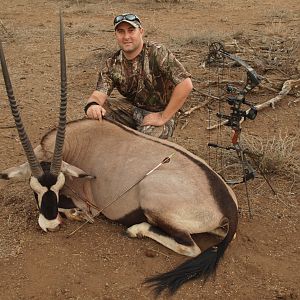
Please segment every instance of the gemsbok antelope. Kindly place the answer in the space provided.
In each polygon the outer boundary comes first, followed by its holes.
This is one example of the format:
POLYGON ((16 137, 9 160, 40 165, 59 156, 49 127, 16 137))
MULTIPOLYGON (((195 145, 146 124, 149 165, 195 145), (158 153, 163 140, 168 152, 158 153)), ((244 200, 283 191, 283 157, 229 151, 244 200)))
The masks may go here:
POLYGON ((33 149, 25 131, 14 96, 2 46, 0 46, 1 64, 7 93, 12 113, 27 160, 24 164, 4 170, 0 174, 0 179, 8 180, 27 176, 39 209, 38 223, 44 231, 53 231, 60 227, 61 222, 60 211, 69 219, 82 220, 91 219, 100 212, 110 219, 128 226, 127 232, 130 237, 149 237, 178 253, 191 258, 170 272, 145 279, 158 295, 166 289, 172 294, 186 281, 197 278, 205 280, 214 273, 221 258, 236 233, 238 221, 238 211, 236 198, 232 190, 216 172, 203 160, 175 143, 148 136, 126 127, 107 120, 102 121, 83 119, 66 123, 67 90, 65 50, 62 17, 60 17, 61 94, 60 114, 58 128, 45 134, 37 147, 33 149), (208 232, 223 236, 222 240, 203 252, 193 240, 192 234, 208 232), (154 167, 165 158, 164 163, 159 164, 159 168, 154 167))

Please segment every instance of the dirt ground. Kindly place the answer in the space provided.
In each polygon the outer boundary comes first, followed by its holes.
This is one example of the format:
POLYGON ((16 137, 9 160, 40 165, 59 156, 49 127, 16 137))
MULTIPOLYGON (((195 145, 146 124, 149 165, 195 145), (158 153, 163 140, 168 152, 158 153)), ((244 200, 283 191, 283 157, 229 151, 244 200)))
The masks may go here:
MULTIPOLYGON (((130 11, 139 15, 146 31, 146 39, 165 43, 178 57, 192 74, 195 89, 184 109, 188 110, 202 104, 199 108, 181 120, 173 140, 194 153, 210 161, 212 165, 218 168, 207 146, 208 140, 215 141, 221 131, 228 133, 225 128, 217 132, 207 130, 208 118, 214 120, 215 113, 208 114, 208 107, 214 110, 217 104, 203 105, 210 100, 201 93, 216 90, 206 85, 210 71, 204 66, 210 41, 221 41, 225 43, 225 48, 238 55, 254 67, 264 78, 262 85, 249 93, 248 100, 256 104, 264 102, 276 96, 286 80, 300 78, 300 49, 299 44, 300 8, 298 0, 288 0, 176 1, 112 1, 80 0, 74 1, 0 0, 0 35, 6 55, 16 98, 19 102, 25 126, 33 144, 37 145, 43 134, 56 125, 60 94, 59 79, 59 38, 58 13, 60 7, 64 11, 69 91, 68 119, 72 120, 83 117, 83 107, 86 99, 95 87, 99 65, 109 51, 116 48, 112 23, 113 17, 117 14, 130 11)), ((186 259, 148 239, 138 240, 130 239, 124 235, 125 228, 101 217, 93 224, 87 225, 70 238, 65 237, 80 225, 67 221, 59 232, 48 234, 42 232, 37 223, 37 212, 33 196, 26 180, 0 183, 0 299, 152 299, 153 295, 142 283, 145 277, 170 270, 186 259)), ((203 285, 198 281, 190 282, 182 287, 172 299, 300 299, 299 176, 299 131, 300 115, 298 87, 276 104, 274 109, 268 107, 262 110, 254 121, 248 120, 243 123, 243 133, 268 141, 283 140, 288 148, 280 167, 267 175, 278 196, 275 196, 261 175, 248 184, 249 196, 253 218, 249 218, 247 199, 244 184, 234 187, 241 209, 237 239, 232 242, 214 278, 203 285), (294 173, 289 174, 290 169, 295 168, 294 173), (290 159, 284 161, 288 154, 290 159)), ((0 170, 23 163, 24 157, 10 112, 1 75, 0 78, 0 170)), ((244 71, 233 67, 230 73, 235 81, 242 80, 244 71)), ((208 236, 202 235, 199 239, 200 245, 205 245, 208 236)), ((160 299, 169 299, 166 294, 160 299)), ((231 143, 226 137, 224 142, 231 143)))

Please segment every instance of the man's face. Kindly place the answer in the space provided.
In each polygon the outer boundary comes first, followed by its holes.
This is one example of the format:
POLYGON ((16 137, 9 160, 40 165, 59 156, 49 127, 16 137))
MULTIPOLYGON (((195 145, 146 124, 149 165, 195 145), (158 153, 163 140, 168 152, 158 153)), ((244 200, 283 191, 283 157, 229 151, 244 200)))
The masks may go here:
POLYGON ((129 24, 125 22, 121 22, 117 27, 115 31, 117 41, 120 47, 124 52, 129 54, 142 49, 143 43, 143 38, 142 40, 144 30, 142 29, 144 28, 136 28, 129 24))

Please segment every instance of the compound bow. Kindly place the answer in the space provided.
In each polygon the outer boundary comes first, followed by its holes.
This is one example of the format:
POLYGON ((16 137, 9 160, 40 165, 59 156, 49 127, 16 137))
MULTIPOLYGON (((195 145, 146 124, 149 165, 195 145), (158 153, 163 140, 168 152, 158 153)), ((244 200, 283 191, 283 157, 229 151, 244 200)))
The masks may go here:
MULTIPOLYGON (((246 149, 244 150, 240 144, 241 128, 241 122, 246 119, 253 120, 257 117, 257 111, 255 106, 246 100, 246 94, 252 90, 258 85, 260 84, 262 77, 258 75, 254 69, 238 57, 224 50, 224 46, 218 42, 214 42, 209 47, 209 51, 207 61, 208 64, 224 62, 225 57, 231 59, 247 70, 247 78, 244 87, 240 88, 227 84, 226 87, 226 101, 230 108, 232 113, 226 114, 219 112, 215 115, 220 119, 226 120, 221 124, 228 126, 232 129, 233 133, 230 146, 224 146, 214 143, 209 143, 208 146, 211 147, 235 151, 241 164, 243 173, 242 179, 225 180, 229 184, 245 183, 248 202, 249 212, 251 217, 251 212, 247 185, 247 181, 255 178, 256 172, 245 155, 251 153, 246 149), (251 108, 245 110, 243 109, 243 104, 251 108)), ((259 170, 273 191, 274 191, 264 174, 259 170)), ((258 167, 257 163, 255 167, 258 167)))

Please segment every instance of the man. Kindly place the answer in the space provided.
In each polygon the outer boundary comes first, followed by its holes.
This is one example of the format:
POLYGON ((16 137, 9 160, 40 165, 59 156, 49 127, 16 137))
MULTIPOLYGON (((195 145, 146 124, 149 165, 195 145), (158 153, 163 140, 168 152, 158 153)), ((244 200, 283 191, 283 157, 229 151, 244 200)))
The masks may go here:
POLYGON ((127 13, 115 17, 114 22, 115 34, 120 50, 107 60, 104 68, 100 71, 96 89, 89 98, 85 107, 85 112, 88 118, 100 119, 105 115, 109 118, 150 135, 165 138, 171 137, 176 125, 176 114, 185 102, 193 87, 190 75, 170 51, 162 45, 150 42, 144 43, 143 40, 144 30, 139 19, 135 14, 127 13), (115 87, 125 99, 114 100, 110 99, 106 102, 112 91, 115 87))

